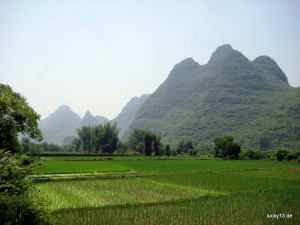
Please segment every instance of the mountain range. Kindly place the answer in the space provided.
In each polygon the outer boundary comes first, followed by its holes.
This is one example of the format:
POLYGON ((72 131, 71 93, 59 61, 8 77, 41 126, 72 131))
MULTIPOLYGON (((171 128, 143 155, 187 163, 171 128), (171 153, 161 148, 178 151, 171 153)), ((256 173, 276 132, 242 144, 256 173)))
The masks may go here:
POLYGON ((201 65, 191 58, 186 59, 174 66, 167 78, 139 109, 130 127, 125 134, 125 138, 135 128, 151 130, 161 135, 163 142, 175 145, 181 140, 191 141, 196 144, 205 143, 211 144, 216 136, 231 135, 245 147, 258 147, 262 148, 277 147, 300 148, 300 88, 295 88, 289 85, 287 78, 284 73, 274 60, 267 56, 260 56, 251 62, 240 52, 233 49, 229 44, 218 47, 206 65, 201 65))
MULTIPOLYGON (((108 119, 102 116, 93 116, 90 111, 87 111, 82 120, 79 115, 72 111, 69 106, 64 105, 59 107, 56 111, 43 120, 40 121, 39 126, 43 134, 43 141, 50 143, 61 145, 68 144, 72 143, 72 142, 76 136, 76 129, 83 126, 103 124, 110 121, 108 119)), ((150 95, 149 94, 145 94, 139 97, 133 97, 125 106, 115 119, 110 122, 116 122, 118 126, 119 130, 119 138, 122 138, 125 132, 129 127, 133 120, 137 111, 144 102, 150 95)))
POLYGON ((56 111, 43 120, 39 121, 39 127, 43 134, 43 141, 50 143, 61 145, 62 144, 67 144, 71 143, 74 139, 76 135, 76 129, 84 125, 94 125, 103 124, 109 120, 102 116, 93 116, 88 110, 86 113, 82 119, 81 119, 79 115, 72 111, 69 106, 64 105, 59 107, 56 111))
MULTIPOLYGON (((289 85, 286 75, 273 59, 267 56, 260 56, 251 61, 240 52, 234 49, 226 43, 215 50, 207 64, 201 65, 191 58, 187 58, 174 66, 166 80, 161 84, 153 94, 132 98, 125 106, 118 116, 111 122, 116 122, 120 129, 119 136, 124 142, 134 128, 147 129, 161 135, 163 143, 175 146, 182 140, 191 141, 196 145, 205 143, 209 145, 213 143, 213 139, 219 136, 231 135, 245 147, 265 148, 274 147, 300 148, 300 87, 296 88, 289 85)), ((46 142, 58 144, 65 144, 71 142, 74 138, 76 128, 85 125, 103 124, 109 120, 104 117, 94 116, 88 111, 82 119, 67 106, 61 106, 52 114, 44 120, 40 121, 39 127, 42 131, 46 142)))
POLYGON ((119 138, 122 138, 134 119, 137 112, 141 106, 150 95, 151 94, 145 94, 139 97, 133 97, 125 106, 115 119, 112 120, 112 122, 116 122, 118 127, 119 128, 120 128, 119 134, 119 138))

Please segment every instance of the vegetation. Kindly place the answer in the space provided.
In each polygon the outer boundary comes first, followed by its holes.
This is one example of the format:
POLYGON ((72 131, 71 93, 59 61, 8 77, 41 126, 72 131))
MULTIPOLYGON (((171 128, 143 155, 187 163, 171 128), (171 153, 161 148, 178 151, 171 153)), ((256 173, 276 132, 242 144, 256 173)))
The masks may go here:
POLYGON ((81 168, 81 174, 90 171, 93 167, 95 172, 106 173, 105 179, 82 177, 72 178, 73 174, 65 175, 71 178, 58 181, 36 182, 36 191, 32 192, 36 200, 46 202, 55 224, 198 224, 253 224, 253 220, 258 224, 278 223, 283 224, 298 224, 300 220, 299 208, 299 163, 294 161, 286 162, 273 161, 225 160, 214 159, 206 160, 199 160, 199 158, 173 157, 169 158, 137 157, 113 157, 109 160, 105 157, 87 157, 71 156, 69 157, 51 157, 46 160, 46 167, 37 169, 40 173, 44 170, 45 174, 39 176, 50 176, 54 168, 50 165, 60 161, 64 163, 73 162, 73 166, 67 165, 63 168, 57 169, 62 173, 70 172, 70 168, 81 168), (274 220, 267 218, 267 214, 278 213, 293 216, 289 218, 274 220), (110 176, 114 173, 118 173, 116 177, 110 176), (110 168, 110 172, 103 172, 110 168), (113 168, 120 171, 114 172, 113 168))
POLYGON ((186 153, 188 153, 189 150, 190 152, 189 156, 191 153, 192 152, 194 156, 195 154, 194 155, 195 151, 191 151, 194 150, 194 147, 191 141, 186 142, 183 140, 181 140, 178 145, 176 150, 177 154, 186 153))
POLYGON ((224 159, 228 158, 233 159, 238 159, 238 156, 241 151, 241 147, 239 143, 233 142, 233 137, 231 136, 225 136, 223 137, 218 137, 214 139, 215 147, 215 157, 221 157, 224 159))
POLYGON ((2 84, 0 84, 0 140, 0 149, 8 150, 14 153, 19 152, 21 148, 18 139, 18 133, 29 135, 33 139, 41 140, 42 136, 37 123, 40 117, 27 103, 25 98, 19 94, 14 92, 10 86, 2 84))
POLYGON ((129 137, 127 136, 123 138, 124 135, 127 129, 129 128, 131 124, 134 119, 136 113, 142 105, 150 95, 149 94, 145 94, 138 97, 134 97, 126 104, 122 110, 115 119, 114 119, 111 121, 117 123, 119 128, 120 128, 119 134, 119 138, 123 141, 124 141, 129 137))
POLYGON ((19 94, 14 92, 8 85, 0 84, 0 166, 0 224, 47 224, 46 215, 32 200, 29 195, 29 191, 31 187, 27 179, 28 171, 28 165, 32 163, 35 160, 26 156, 21 154, 23 149, 27 152, 29 146, 29 142, 23 141, 23 148, 18 141, 18 133, 22 133, 23 135, 27 135, 31 138, 41 140, 42 136, 40 130, 39 131, 37 121, 40 117, 27 103, 25 98, 19 94))
MULTIPOLYGON (((51 213, 52 224, 264 224, 268 223, 293 224, 300 224, 300 196, 299 173, 300 151, 300 129, 299 118, 300 113, 299 88, 290 87, 283 72, 273 60, 267 57, 260 57, 252 62, 226 44, 217 49, 207 65, 201 66, 192 59, 187 59, 175 66, 167 80, 150 97, 144 96, 138 101, 139 109, 123 143, 119 139, 119 130, 116 123, 98 124, 106 118, 94 117, 88 111, 82 120, 66 106, 61 107, 52 115, 40 123, 41 127, 57 127, 54 137, 67 145, 62 147, 52 144, 34 142, 30 138, 41 140, 41 134, 37 123, 39 116, 28 105, 24 97, 12 91, 9 86, 0 84, 0 224, 48 224, 47 215, 39 205, 43 203, 47 211, 51 213), (43 151, 60 152, 74 152, 78 154, 61 156, 54 155, 39 160, 39 168, 34 168, 34 174, 29 174, 38 154, 43 151), (278 220, 271 220, 267 215, 274 214, 285 215, 278 220), (18 140, 18 133, 25 135, 20 143, 18 140), (33 189, 30 180, 35 181, 33 189), (90 156, 79 155, 80 152, 90 156)), ((124 120, 132 121, 138 106, 129 118, 124 120)))
MULTIPOLYGON (((153 132, 141 129, 134 129, 130 136, 129 136, 127 144, 129 148, 139 153, 140 154, 149 156, 152 155, 158 156, 163 155, 165 154, 164 150, 163 145, 161 142, 161 137, 157 135, 153 132)), ((168 151, 171 149, 165 149, 168 151)))
POLYGON ((13 225, 22 224, 48 224, 47 215, 38 204, 35 203, 30 197, 30 191, 33 191, 30 182, 26 178, 29 172, 25 158, 21 156, 15 156, 8 152, 0 151, 0 162, 1 160, 0 169, 0 224, 9 224, 13 225))
POLYGON ((284 74, 276 63, 268 57, 260 57, 252 62, 240 53, 229 46, 220 46, 212 56, 208 64, 200 65, 192 59, 187 59, 174 66, 165 82, 150 96, 137 113, 135 119, 127 133, 130 134, 134 128, 151 130, 162 137, 162 142, 168 143, 173 147, 177 146, 179 139, 191 140, 193 144, 206 143, 212 146, 214 138, 226 135, 233 136, 244 148, 259 148, 263 150, 278 148, 300 149, 300 88, 291 87, 287 82, 284 74))
POLYGON ((91 126, 103 124, 109 120, 102 116, 93 116, 88 110, 82 120, 79 115, 72 111, 70 107, 63 105, 58 108, 55 112, 51 114, 46 118, 39 122, 39 126, 43 134, 45 142, 58 145, 70 145, 76 137, 76 129, 85 126, 91 125, 91 126))
POLYGON ((109 122, 103 125, 91 126, 84 126, 82 127, 77 129, 78 138, 74 141, 75 150, 78 151, 80 150, 84 152, 89 152, 89 153, 93 152, 104 153, 113 153, 117 148, 119 143, 118 132, 119 131, 117 127, 116 123, 112 124, 109 122))

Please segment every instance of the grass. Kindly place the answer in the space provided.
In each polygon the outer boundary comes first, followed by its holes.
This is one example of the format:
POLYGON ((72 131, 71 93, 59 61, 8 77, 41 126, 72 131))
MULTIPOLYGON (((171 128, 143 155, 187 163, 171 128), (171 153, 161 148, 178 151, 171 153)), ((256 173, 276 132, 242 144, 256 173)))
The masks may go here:
POLYGON ((196 188, 179 184, 173 184, 155 180, 142 178, 129 178, 125 179, 102 180, 78 181, 48 182, 40 183, 36 185, 37 191, 42 192, 40 201, 47 202, 50 210, 66 208, 73 208, 96 207, 115 205, 124 205, 142 203, 150 203, 174 200, 182 199, 195 198, 200 196, 215 195, 221 195, 226 193, 224 193, 207 189, 196 188))
POLYGON ((123 171, 127 171, 130 169, 125 166, 121 165, 118 165, 109 161, 105 161, 104 159, 103 161, 89 160, 85 161, 81 160, 68 160, 56 159, 57 157, 54 159, 51 158, 46 160, 46 166, 44 167, 39 168, 36 172, 40 174, 46 174, 67 173, 85 173, 102 172, 123 171))
MULTIPOLYGON (((56 224, 66 224, 72 221, 72 224, 122 224, 128 225, 133 224, 155 224, 159 225, 180 224, 188 225, 209 224, 229 224, 227 225, 237 224, 299 224, 299 212, 296 207, 300 204, 294 200, 288 204, 284 201, 277 201, 285 197, 285 194, 278 192, 271 193, 252 193, 236 195, 222 195, 215 197, 204 197, 197 199, 193 199, 174 202, 164 202, 157 204, 141 204, 125 206, 121 206, 102 208, 93 208, 71 209, 61 210, 54 213, 56 219, 56 224), (283 213, 293 215, 292 219, 267 219, 267 213, 283 213)), ((299 194, 294 190, 293 195, 299 194)))
POLYGON ((142 157, 134 158, 114 158, 110 160, 100 160, 93 158, 77 158, 76 161, 69 158, 60 158, 54 157, 46 160, 46 167, 38 170, 40 174, 44 171, 43 176, 65 176, 71 178, 67 180, 44 182, 39 182, 35 184, 36 189, 33 195, 37 201, 42 201, 51 212, 54 224, 300 224, 300 177, 299 162, 256 161, 243 160, 238 161, 222 160, 198 160, 191 158, 173 158, 169 160, 162 160, 142 157), (266 214, 275 214, 290 214, 293 218, 285 219, 268 219, 266 214), (76 176, 82 173, 93 178, 88 180, 73 180, 72 176, 76 176), (67 163, 60 171, 54 166, 60 163, 67 163), (95 173, 109 179, 100 179, 88 171, 96 171, 95 173), (65 174, 49 174, 53 172, 60 172, 65 174), (77 171, 71 175, 69 171, 77 171))
POLYGON ((44 174, 71 173, 88 173, 120 171, 129 171, 147 173, 164 173, 187 172, 194 172, 198 171, 203 172, 208 171, 241 170, 265 169, 278 168, 288 168, 299 167, 299 163, 295 162, 285 162, 287 161, 279 162, 275 161, 237 160, 217 160, 213 159, 201 160, 201 158, 185 158, 179 157, 162 158, 136 157, 110 157, 108 161, 106 157, 76 157, 47 157, 45 161, 45 166, 37 169, 35 173, 44 174))

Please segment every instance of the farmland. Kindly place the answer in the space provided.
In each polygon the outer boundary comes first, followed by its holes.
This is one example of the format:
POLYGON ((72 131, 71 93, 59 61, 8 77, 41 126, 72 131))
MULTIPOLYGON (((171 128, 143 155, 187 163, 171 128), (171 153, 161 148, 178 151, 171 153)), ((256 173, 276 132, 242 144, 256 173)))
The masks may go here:
POLYGON ((34 177, 37 181, 39 177, 49 178, 47 182, 36 182, 32 196, 38 201, 44 202, 45 206, 51 213, 53 224, 209 224, 300 224, 300 176, 299 163, 294 161, 289 162, 237 160, 223 160, 191 158, 115 157, 87 157, 73 156, 71 157, 46 157, 44 167, 38 168, 34 177), (270 214, 280 214, 282 218, 268 218, 270 214))

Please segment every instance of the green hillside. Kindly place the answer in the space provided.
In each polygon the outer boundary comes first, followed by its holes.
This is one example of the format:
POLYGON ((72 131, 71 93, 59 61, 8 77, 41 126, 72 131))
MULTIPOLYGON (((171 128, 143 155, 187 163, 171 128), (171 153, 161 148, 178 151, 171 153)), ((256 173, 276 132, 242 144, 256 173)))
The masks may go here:
POLYGON ((130 125, 134 119, 137 112, 141 106, 150 95, 149 94, 145 94, 138 97, 134 97, 126 104, 122 110, 117 116, 116 118, 112 120, 112 122, 116 122, 118 127, 119 128, 120 128, 119 134, 119 138, 122 138, 124 134, 130 126, 130 125))
POLYGON ((300 148, 300 88, 295 88, 290 86, 284 73, 274 60, 266 56, 261 56, 251 62, 241 53, 232 49, 230 45, 223 45, 216 50, 206 65, 200 65, 191 58, 185 59, 174 67, 165 81, 145 102, 137 113, 135 119, 128 130, 127 134, 134 128, 142 128, 152 130, 161 135, 164 142, 176 145, 181 139, 192 140, 196 145, 203 142, 211 143, 215 137, 223 135, 232 135, 246 147, 279 147, 300 148))

